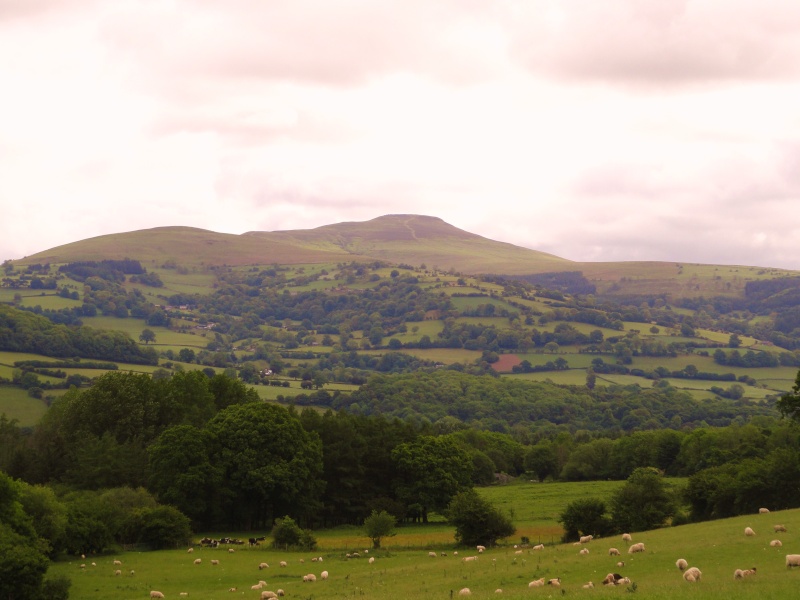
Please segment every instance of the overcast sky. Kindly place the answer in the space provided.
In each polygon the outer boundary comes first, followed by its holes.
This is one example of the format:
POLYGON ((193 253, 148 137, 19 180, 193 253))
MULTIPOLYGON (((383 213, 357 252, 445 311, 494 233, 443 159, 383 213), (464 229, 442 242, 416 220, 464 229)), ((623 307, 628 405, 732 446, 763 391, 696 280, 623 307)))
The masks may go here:
POLYGON ((800 268, 800 1, 781 0, 0 0, 0 259, 13 259, 91 236, 160 226, 183 225, 230 233, 308 228, 396 213, 431 214, 470 232, 580 261, 659 260, 800 268))

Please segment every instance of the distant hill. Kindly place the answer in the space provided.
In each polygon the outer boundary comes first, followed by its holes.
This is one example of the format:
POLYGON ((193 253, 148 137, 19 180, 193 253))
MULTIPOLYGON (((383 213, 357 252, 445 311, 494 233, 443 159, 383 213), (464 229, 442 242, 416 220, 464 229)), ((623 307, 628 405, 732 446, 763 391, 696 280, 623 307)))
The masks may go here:
MULTIPOLYGON (((234 235, 187 227, 162 227, 96 237, 52 248, 13 262, 20 265, 131 258, 140 260, 144 266, 157 266, 169 261, 185 266, 295 264, 384 261, 469 274, 491 274, 509 276, 532 276, 540 274, 563 274, 564 281, 574 281, 577 273, 585 280, 580 289, 595 289, 599 295, 630 297, 660 295, 674 297, 724 295, 741 297, 748 281, 785 277, 798 273, 780 269, 658 262, 580 263, 546 253, 490 239, 455 227, 436 217, 406 214, 382 216, 365 222, 344 222, 311 229, 267 232, 255 231, 234 235)), ((555 286, 560 277, 550 276, 555 286)))

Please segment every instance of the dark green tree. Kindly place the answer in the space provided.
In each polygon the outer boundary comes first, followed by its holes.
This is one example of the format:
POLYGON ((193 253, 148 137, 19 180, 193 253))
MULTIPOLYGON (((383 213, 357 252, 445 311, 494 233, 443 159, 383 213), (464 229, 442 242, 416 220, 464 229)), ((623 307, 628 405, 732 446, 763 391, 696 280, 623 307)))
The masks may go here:
POLYGON ((602 536, 611 533, 612 529, 611 521, 608 515, 605 502, 596 498, 581 498, 568 504, 558 519, 564 529, 563 542, 577 541, 582 535, 602 536))
POLYGON ((149 344, 150 342, 154 342, 156 338, 156 334, 149 328, 145 328, 139 336, 139 340, 145 344, 149 344))
POLYGON ((617 530, 630 531, 643 531, 663 526, 669 518, 675 514, 676 508, 676 501, 673 493, 667 486, 658 470, 651 467, 635 469, 624 485, 612 495, 611 506, 612 521, 617 530))
POLYGON ((455 538, 458 543, 468 546, 482 545, 489 546, 495 546, 498 540, 508 537, 514 534, 516 530, 510 518, 482 497, 472 488, 458 493, 452 499, 446 511, 448 522, 456 528, 455 538))
POLYGON ((379 549, 381 546, 381 540, 385 537, 390 537, 396 535, 395 527, 396 523, 396 518, 384 510, 379 511, 373 510, 371 514, 364 521, 364 531, 366 535, 372 541, 373 549, 379 549))
POLYGON ((800 422, 800 372, 799 370, 792 391, 782 396, 777 403, 777 407, 783 417, 791 419, 795 422, 800 422))

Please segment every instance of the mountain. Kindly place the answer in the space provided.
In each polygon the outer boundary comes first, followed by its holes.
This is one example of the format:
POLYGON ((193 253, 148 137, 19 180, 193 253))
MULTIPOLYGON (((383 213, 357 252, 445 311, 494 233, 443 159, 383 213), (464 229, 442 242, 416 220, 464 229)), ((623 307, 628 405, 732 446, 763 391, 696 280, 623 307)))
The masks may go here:
MULTIPOLYGON (((169 261, 184 266, 298 264, 383 261, 471 274, 491 274, 534 278, 542 274, 557 274, 572 282, 578 273, 584 289, 592 289, 601 295, 630 297, 656 295, 687 297, 715 295, 741 297, 749 281, 778 278, 799 274, 792 271, 759 267, 710 265, 660 262, 578 263, 543 252, 489 239, 455 227, 436 217, 419 215, 398 214, 382 216, 365 222, 344 222, 310 229, 266 232, 255 231, 234 235, 187 227, 164 227, 100 236, 52 248, 14 262, 21 265, 127 258, 137 259, 145 266, 159 266, 169 261)), ((547 283, 558 288, 558 276, 547 283)))

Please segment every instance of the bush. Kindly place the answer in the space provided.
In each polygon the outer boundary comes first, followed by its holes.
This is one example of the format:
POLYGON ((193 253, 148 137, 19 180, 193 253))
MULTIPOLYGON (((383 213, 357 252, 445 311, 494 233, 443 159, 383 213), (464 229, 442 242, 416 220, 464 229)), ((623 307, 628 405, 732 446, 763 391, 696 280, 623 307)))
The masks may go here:
POLYGON ((581 535, 588 535, 599 536, 606 535, 612 532, 611 520, 606 516, 606 505, 602 500, 595 498, 586 498, 572 501, 558 517, 564 528, 563 542, 578 540, 581 535))
POLYGON ((286 516, 281 519, 276 519, 272 532, 273 540, 272 544, 274 548, 287 549, 292 547, 307 550, 314 550, 317 546, 317 541, 310 530, 302 530, 291 517, 286 516))
POLYGON ((458 493, 452 500, 446 512, 448 520, 456 529, 455 538, 458 543, 468 546, 481 545, 492 546, 496 544, 497 540, 514 534, 516 529, 510 519, 490 503, 478 495, 473 489, 458 493))

